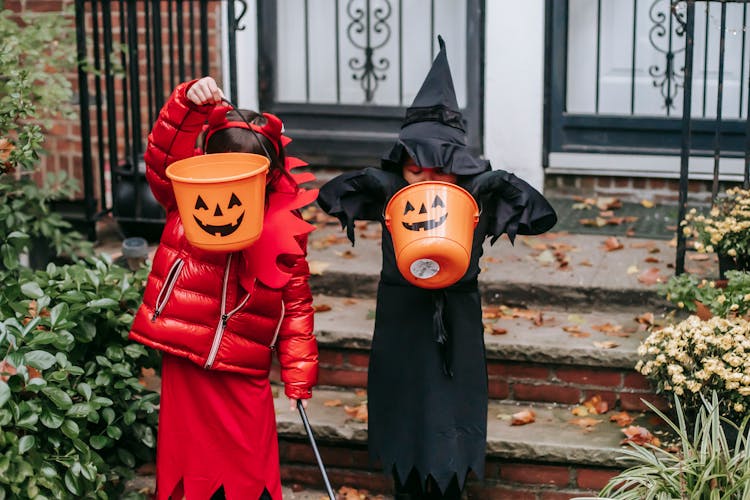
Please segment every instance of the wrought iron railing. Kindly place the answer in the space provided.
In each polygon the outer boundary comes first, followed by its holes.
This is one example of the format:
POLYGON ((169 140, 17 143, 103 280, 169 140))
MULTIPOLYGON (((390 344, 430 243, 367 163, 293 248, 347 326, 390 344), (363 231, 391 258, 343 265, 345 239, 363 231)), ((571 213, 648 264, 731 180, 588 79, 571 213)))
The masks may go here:
POLYGON ((151 194, 144 177, 143 154, 147 134, 157 114, 170 92, 179 82, 209 74, 221 74, 221 46, 215 46, 226 35, 229 53, 229 88, 232 96, 237 96, 235 30, 240 29, 240 22, 247 9, 246 0, 76 0, 75 6, 79 71, 78 76, 82 157, 82 170, 85 220, 92 228, 102 215, 111 212, 124 232, 158 237, 165 216, 151 194), (229 30, 222 31, 222 19, 227 19, 229 30))
MULTIPOLYGON (((685 36, 684 76, 683 113, 682 119, 680 177, 677 238, 677 250, 675 268, 677 274, 683 273, 685 269, 686 239, 681 226, 687 212, 690 158, 693 151, 693 134, 694 118, 692 114, 692 96, 694 81, 693 76, 695 65, 694 43, 696 23, 696 5, 704 5, 708 10, 711 3, 720 8, 720 36, 718 48, 718 85, 716 97, 716 117, 713 128, 713 167, 712 200, 715 200, 718 192, 722 157, 726 146, 722 141, 722 129, 724 125, 722 112, 723 108, 726 47, 727 34, 736 28, 728 27, 727 13, 728 3, 739 3, 743 4, 743 12, 747 11, 748 0, 688 0, 672 3, 672 17, 680 24, 685 36)), ((747 111, 744 123, 744 163, 743 184, 744 188, 750 188, 750 77, 747 89, 747 111)), ((744 44, 745 34, 747 30, 747 16, 743 14, 741 29, 744 44)), ((703 109, 706 106, 704 93, 703 109)), ((743 70, 744 68, 744 49, 743 51, 743 70)))

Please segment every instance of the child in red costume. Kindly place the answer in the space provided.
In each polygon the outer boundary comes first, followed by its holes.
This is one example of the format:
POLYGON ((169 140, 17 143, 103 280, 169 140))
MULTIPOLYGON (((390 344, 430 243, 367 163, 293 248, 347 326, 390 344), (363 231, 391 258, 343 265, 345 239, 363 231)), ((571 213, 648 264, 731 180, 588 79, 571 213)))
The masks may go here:
MULTIPOLYGON (((292 407, 308 398, 317 380, 318 353, 313 331, 313 312, 306 255, 307 235, 314 228, 301 219, 298 209, 314 201, 317 191, 300 189, 297 184, 311 180, 311 175, 291 174, 290 169, 305 164, 283 154, 287 142, 280 119, 271 114, 244 116, 253 129, 234 111, 222 105, 223 94, 212 77, 180 84, 162 109, 149 137, 145 158, 151 190, 167 212, 166 223, 154 260, 144 296, 129 337, 162 352, 162 385, 157 453, 157 499, 203 500, 211 498, 243 499, 281 499, 281 493, 275 413, 268 375, 273 351, 277 352, 286 393, 292 407), (248 152, 270 156, 263 232, 257 242, 248 249, 230 253, 207 252, 193 247, 185 238, 172 187, 164 171, 171 162, 201 153, 248 152), (195 148, 202 131, 201 150, 195 148)), ((206 207, 196 205, 196 214, 221 214, 221 205, 206 207)))

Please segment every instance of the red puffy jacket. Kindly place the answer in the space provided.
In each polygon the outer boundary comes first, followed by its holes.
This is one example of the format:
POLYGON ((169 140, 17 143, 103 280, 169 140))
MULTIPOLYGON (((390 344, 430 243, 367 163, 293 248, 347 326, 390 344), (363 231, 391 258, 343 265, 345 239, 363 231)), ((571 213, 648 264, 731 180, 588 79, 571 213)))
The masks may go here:
MULTIPOLYGON (((318 353, 313 331, 312 298, 308 283, 309 269, 306 260, 307 230, 287 237, 299 245, 298 254, 282 252, 277 262, 290 275, 284 287, 272 287, 255 278, 248 287, 242 252, 225 253, 209 252, 195 248, 186 240, 171 184, 164 171, 171 162, 196 154, 195 144, 202 127, 213 106, 194 104, 185 97, 191 81, 177 87, 163 108, 151 132, 145 157, 148 181, 155 196, 167 212, 166 223, 147 284, 142 305, 137 312, 130 334, 130 338, 151 347, 184 357, 208 369, 226 370, 261 377, 268 377, 274 349, 278 352, 286 396, 297 399, 308 398, 317 381, 318 353)), ((295 231, 290 227, 266 224, 264 230, 295 231)))

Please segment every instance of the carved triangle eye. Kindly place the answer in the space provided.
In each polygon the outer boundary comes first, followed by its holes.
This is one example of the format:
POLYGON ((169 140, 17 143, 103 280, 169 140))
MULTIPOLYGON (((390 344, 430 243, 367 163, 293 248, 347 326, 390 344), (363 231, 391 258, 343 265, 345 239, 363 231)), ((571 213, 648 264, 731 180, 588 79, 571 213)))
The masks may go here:
POLYGON ((205 202, 200 195, 198 197, 196 201, 195 208, 196 210, 201 209, 207 210, 208 208, 205 202))
POLYGON ((413 211, 415 210, 412 204, 408 201, 407 201, 403 215, 406 215, 408 212, 413 211))
POLYGON ((425 207, 424 203, 422 203, 420 209, 419 214, 425 214, 427 213, 427 209, 425 207))
POLYGON ((242 204, 238 197, 237 197, 233 192, 228 205, 228 209, 230 209, 234 207, 235 206, 241 206, 242 204))
POLYGON ((444 204, 441 198, 440 197, 436 195, 432 205, 432 208, 439 207, 437 206, 442 207, 444 208, 444 204))

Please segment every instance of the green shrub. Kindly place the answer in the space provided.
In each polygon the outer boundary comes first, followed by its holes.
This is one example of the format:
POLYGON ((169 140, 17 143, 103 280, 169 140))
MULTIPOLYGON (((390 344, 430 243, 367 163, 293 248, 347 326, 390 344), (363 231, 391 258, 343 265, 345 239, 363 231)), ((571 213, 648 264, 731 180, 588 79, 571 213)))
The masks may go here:
POLYGON ((750 450, 746 437, 749 417, 745 418, 741 425, 737 426, 719 416, 719 400, 714 392, 711 402, 704 400, 693 427, 689 428, 679 399, 675 398, 677 424, 650 404, 651 410, 657 413, 677 435, 679 441, 674 450, 666 450, 650 445, 642 446, 630 443, 631 449, 623 450, 621 459, 634 465, 610 480, 599 495, 606 498, 625 500, 655 499, 660 500, 682 499, 689 500, 742 500, 750 498, 750 450), (725 429, 737 431, 738 437, 733 445, 727 438, 725 429))
POLYGON ((750 272, 740 271, 726 271, 726 284, 722 287, 717 287, 716 282, 698 278, 687 273, 671 277, 667 283, 659 286, 659 292, 679 308, 695 313, 697 308, 695 301, 699 302, 706 306, 713 315, 722 317, 747 315, 750 311, 750 272))
POLYGON ((147 390, 139 381, 142 366, 156 366, 155 354, 127 340, 128 330, 141 299, 146 268, 133 273, 101 257, 61 267, 51 264, 43 271, 20 270, 20 280, 16 273, 0 272, 0 348, 6 355, 0 368, 0 498, 72 498, 89 497, 108 498, 122 491, 124 480, 133 476, 133 470, 139 465, 153 460, 157 414, 158 394, 147 390))

